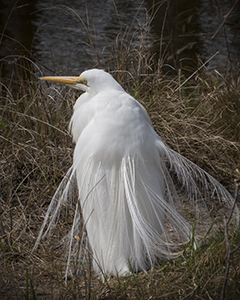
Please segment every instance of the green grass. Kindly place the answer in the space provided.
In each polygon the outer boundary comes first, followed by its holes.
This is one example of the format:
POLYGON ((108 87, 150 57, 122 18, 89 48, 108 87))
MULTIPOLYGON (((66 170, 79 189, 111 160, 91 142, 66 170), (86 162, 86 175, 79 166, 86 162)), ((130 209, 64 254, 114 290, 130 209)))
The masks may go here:
MULTIPOLYGON (((120 278, 109 278, 107 282, 101 282, 91 270, 91 265, 86 261, 81 266, 82 276, 73 278, 66 284, 63 278, 66 263, 55 248, 55 243, 71 226, 73 212, 66 213, 51 238, 41 244, 36 252, 31 251, 49 203, 61 180, 71 165, 74 146, 68 133, 68 125, 78 93, 68 88, 41 83, 36 79, 42 74, 36 64, 29 59, 19 56, 10 81, 1 78, 0 93, 0 171, 1 175, 0 188, 0 270, 0 299, 176 299, 219 299, 225 276, 227 249, 223 226, 216 232, 210 231, 196 250, 191 245, 187 246, 181 257, 168 261, 160 261, 158 266, 148 272, 120 278)), ((152 55, 142 46, 142 41, 131 43, 127 33, 121 32, 111 50, 111 57, 107 60, 109 69, 126 90, 137 98, 146 108, 152 120, 154 128, 167 145, 185 156, 210 173, 234 194, 234 179, 240 176, 235 170, 239 168, 240 132, 239 128, 240 120, 240 89, 239 74, 236 70, 230 75, 211 73, 204 67, 196 71, 196 76, 190 78, 181 73, 176 77, 168 77, 162 73, 163 62, 157 63, 152 55)), ((240 249, 231 256, 230 270, 227 280, 225 299, 240 299, 240 249)), ((240 243, 240 235, 229 230, 228 234, 232 250, 240 243)))

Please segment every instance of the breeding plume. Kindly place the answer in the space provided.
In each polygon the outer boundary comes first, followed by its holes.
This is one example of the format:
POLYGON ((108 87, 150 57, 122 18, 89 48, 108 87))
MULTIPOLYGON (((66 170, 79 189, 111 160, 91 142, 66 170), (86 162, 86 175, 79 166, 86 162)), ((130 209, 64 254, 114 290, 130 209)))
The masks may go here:
MULTIPOLYGON (((95 272, 104 275, 123 275, 151 268, 158 260, 171 257, 179 251, 181 246, 192 240, 197 243, 197 231, 209 218, 209 211, 217 207, 223 207, 228 214, 233 204, 233 199, 223 186, 207 173, 190 161, 166 146, 154 130, 150 118, 142 105, 125 91, 109 73, 98 69, 93 69, 84 72, 78 77, 44 77, 40 79, 66 84, 85 92, 77 99, 69 126, 75 146, 72 166, 56 192, 51 202, 35 246, 37 246, 42 236, 49 235, 57 222, 61 208, 67 204, 74 195, 74 183, 77 183, 78 194, 75 198, 75 214, 71 230, 62 241, 69 248, 68 257, 69 263, 71 255, 82 255, 82 251, 77 251, 75 236, 80 236, 79 232, 82 227, 86 232, 95 272)), ((238 220, 238 210, 235 208, 234 216, 238 220)), ((87 247, 83 242, 81 247, 87 247)))

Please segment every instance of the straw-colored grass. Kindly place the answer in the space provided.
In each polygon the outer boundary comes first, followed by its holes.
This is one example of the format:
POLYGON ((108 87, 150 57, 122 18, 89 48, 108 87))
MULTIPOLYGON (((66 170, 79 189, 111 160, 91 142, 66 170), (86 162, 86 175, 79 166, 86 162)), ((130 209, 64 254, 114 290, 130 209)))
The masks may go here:
MULTIPOLYGON (((63 278, 65 262, 55 248, 55 242, 70 228, 73 216, 71 212, 64 214, 57 229, 51 239, 42 243, 36 252, 31 252, 50 200, 72 162, 73 147, 68 131, 68 125, 72 112, 72 108, 78 93, 69 88, 42 84, 36 79, 42 73, 30 59, 19 57, 10 81, 1 80, 0 91, 0 129, 1 147, 0 168, 1 175, 0 212, 0 299, 7 299, 140 299, 219 299, 225 275, 227 249, 224 236, 224 225, 216 234, 208 236, 199 249, 195 250, 189 246, 181 257, 173 261, 163 261, 155 268, 146 273, 135 274, 125 278, 111 278, 103 284, 91 271, 91 266, 87 261, 83 262, 80 276, 73 278, 66 284, 63 278)), ((235 171, 239 167, 240 133, 240 88, 239 73, 235 73, 227 77, 223 74, 211 73, 203 66, 192 78, 187 78, 180 74, 173 78, 162 74, 162 63, 155 62, 153 57, 144 47, 141 41, 132 43, 126 34, 120 33, 111 52, 111 61, 108 56, 106 60, 114 76, 130 94, 136 97, 146 108, 152 120, 154 128, 168 146, 179 152, 209 172, 233 193, 234 189, 234 179, 240 175, 235 171)), ((233 252, 226 288, 226 299, 240 299, 240 251, 233 252)), ((240 235, 229 231, 228 235, 232 249, 240 243, 240 235)))

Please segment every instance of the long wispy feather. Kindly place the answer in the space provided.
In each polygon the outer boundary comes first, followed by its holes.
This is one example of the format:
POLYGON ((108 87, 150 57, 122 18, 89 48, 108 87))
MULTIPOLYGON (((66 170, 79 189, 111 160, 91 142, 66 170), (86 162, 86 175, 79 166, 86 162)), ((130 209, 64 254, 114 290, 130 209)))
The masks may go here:
MULTIPOLYGON (((68 251, 68 267, 71 255, 76 254, 79 241, 74 239, 75 236, 81 236, 80 227, 80 221, 85 223, 87 230, 90 244, 93 250, 93 264, 96 272, 105 274, 122 275, 129 273, 129 263, 134 271, 146 270, 153 266, 159 258, 169 258, 175 253, 179 253, 180 245, 187 243, 192 237, 192 225, 196 226, 196 222, 208 227, 212 221, 208 213, 215 206, 224 207, 227 215, 233 206, 233 199, 223 186, 206 172, 179 154, 167 147, 159 140, 157 144, 159 158, 155 167, 153 176, 149 177, 148 167, 153 171, 152 167, 146 164, 143 157, 139 156, 133 158, 129 156, 123 158, 118 168, 104 169, 101 163, 94 164, 92 160, 80 169, 84 175, 80 184, 78 180, 80 206, 87 218, 86 220, 80 220, 80 207, 76 204, 74 220, 70 231, 67 236, 63 238, 61 242, 68 251), (99 220, 93 220, 98 224, 97 228, 92 225, 91 218, 95 218, 94 211, 99 211, 99 220), (153 178, 156 182, 161 182, 161 186, 154 184, 153 178)), ((42 235, 44 237, 50 236, 58 220, 61 211, 67 204, 71 203, 74 195, 77 202, 74 183, 76 184, 74 178, 78 168, 78 164, 70 168, 55 194, 49 206, 46 216, 35 245, 36 249, 42 235), (43 235, 43 231, 46 226, 47 228, 43 235)), ((238 209, 234 209, 234 217, 237 223, 239 219, 238 209)), ((78 253, 82 255, 83 250, 78 253)))

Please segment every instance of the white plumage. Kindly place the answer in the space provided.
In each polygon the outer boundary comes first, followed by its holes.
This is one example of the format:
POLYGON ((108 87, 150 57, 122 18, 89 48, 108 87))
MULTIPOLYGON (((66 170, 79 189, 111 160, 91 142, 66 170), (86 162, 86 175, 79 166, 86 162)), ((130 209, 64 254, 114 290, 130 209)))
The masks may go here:
MULTIPOLYGON (((50 205, 36 244, 37 246, 43 233, 44 227, 48 225, 45 236, 50 233, 57 221, 62 205, 66 204, 73 193, 75 177, 78 188, 78 199, 72 229, 63 240, 69 248, 68 263, 71 255, 81 255, 81 251, 74 251, 74 236, 79 235, 80 221, 84 223, 92 253, 94 271, 100 274, 125 275, 133 271, 146 270, 153 266, 158 259, 169 257, 179 251, 179 245, 191 240, 193 231, 192 224, 209 220, 208 211, 211 206, 220 205, 230 210, 233 204, 233 198, 213 177, 179 154, 165 146, 161 139, 154 130, 147 112, 141 104, 123 90, 110 74, 98 69, 84 71, 79 77, 44 77, 43 79, 67 84, 81 90, 86 91, 78 99, 74 107, 74 112, 70 122, 70 131, 76 144, 73 160, 73 164, 68 173, 60 185, 50 205)), ((235 217, 238 222, 238 210, 235 208, 235 217)))

